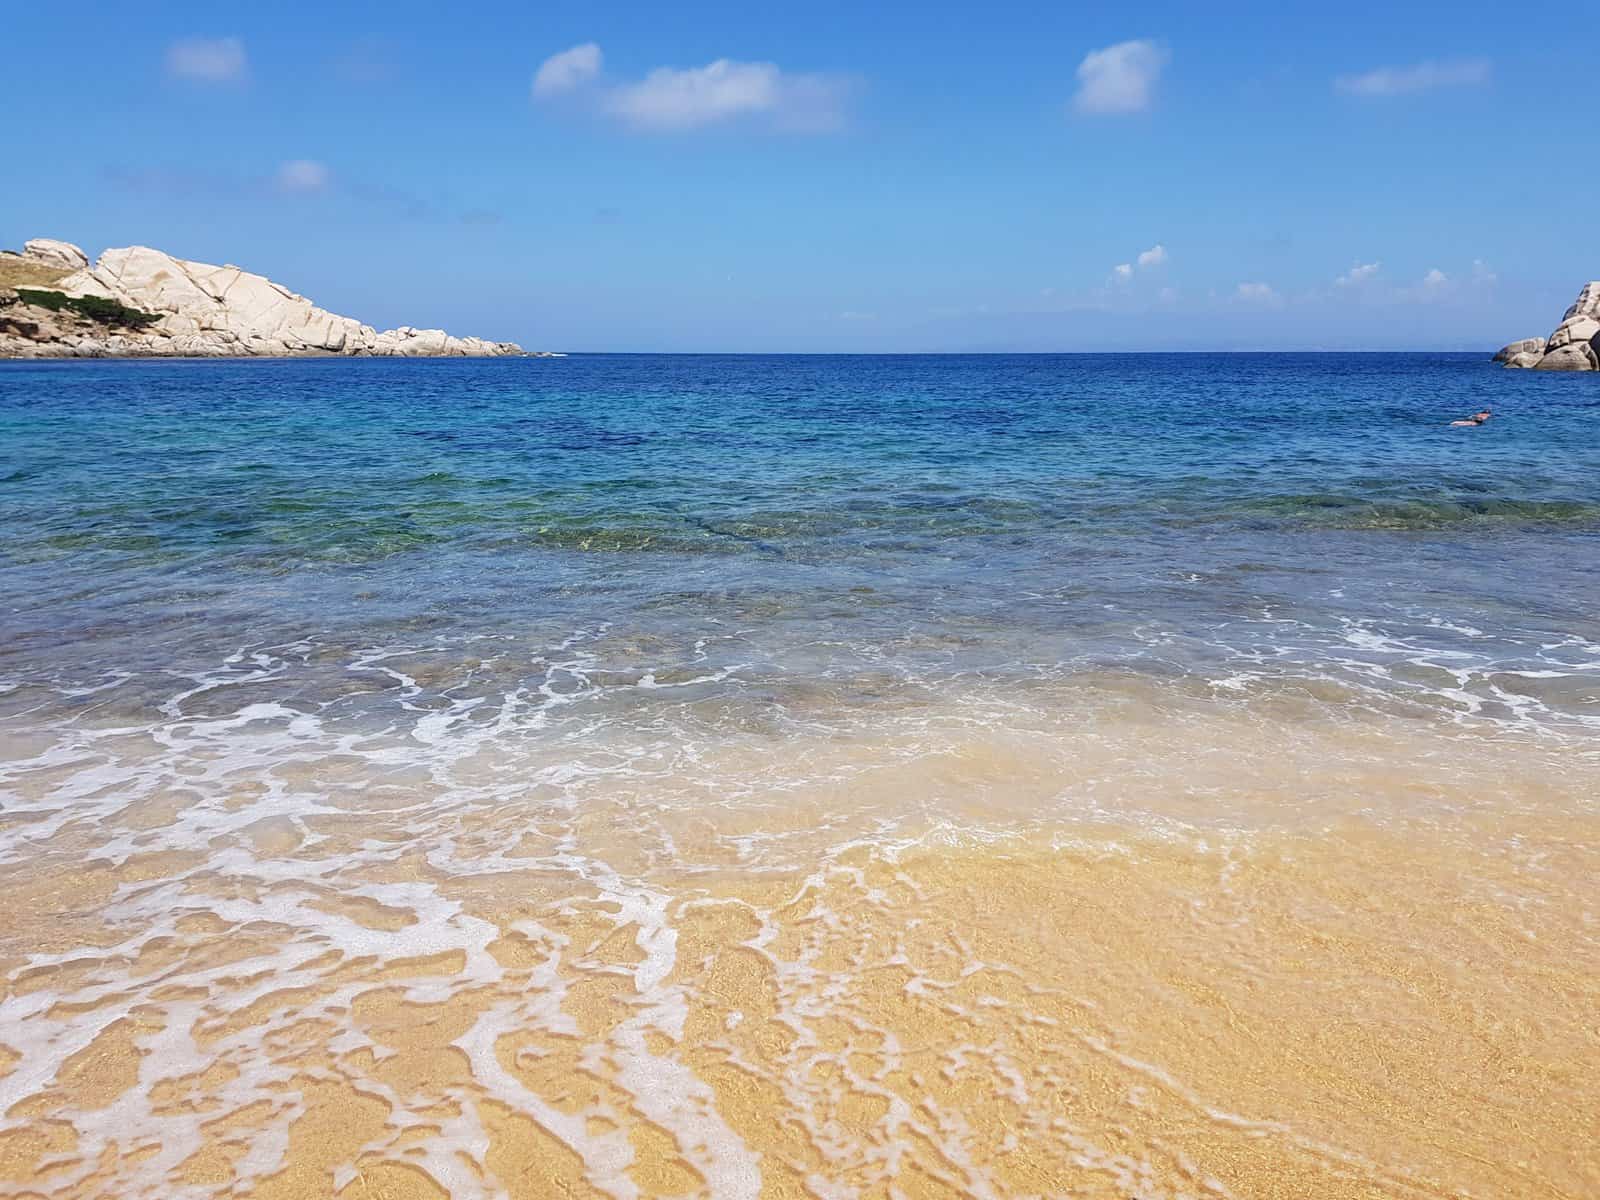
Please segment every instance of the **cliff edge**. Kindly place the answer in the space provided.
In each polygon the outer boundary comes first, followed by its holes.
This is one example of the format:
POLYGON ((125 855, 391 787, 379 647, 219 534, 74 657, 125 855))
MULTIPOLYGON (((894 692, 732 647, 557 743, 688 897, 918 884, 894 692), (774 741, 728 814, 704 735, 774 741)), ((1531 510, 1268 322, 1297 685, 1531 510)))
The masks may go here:
POLYGON ((50 239, 34 239, 19 253, 0 251, 0 358, 139 356, 143 357, 368 356, 449 357, 523 355, 520 345, 407 327, 380 332, 354 319, 331 313, 275 282, 232 265, 219 266, 178 259, 160 251, 140 246, 106 250, 93 266, 79 246, 50 239))

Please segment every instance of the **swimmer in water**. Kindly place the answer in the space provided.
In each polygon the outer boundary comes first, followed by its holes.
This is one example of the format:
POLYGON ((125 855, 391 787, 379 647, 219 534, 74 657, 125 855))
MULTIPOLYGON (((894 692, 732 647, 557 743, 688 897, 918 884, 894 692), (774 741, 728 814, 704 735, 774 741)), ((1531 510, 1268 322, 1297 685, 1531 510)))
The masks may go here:
POLYGON ((1464 419, 1454 421, 1450 423, 1450 427, 1479 427, 1492 417, 1492 412, 1488 409, 1483 409, 1464 419))

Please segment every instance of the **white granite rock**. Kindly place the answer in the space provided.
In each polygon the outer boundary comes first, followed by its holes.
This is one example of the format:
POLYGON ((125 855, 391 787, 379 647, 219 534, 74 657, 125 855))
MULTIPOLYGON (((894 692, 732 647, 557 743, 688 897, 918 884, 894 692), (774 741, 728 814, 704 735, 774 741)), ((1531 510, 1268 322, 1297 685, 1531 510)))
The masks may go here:
MULTIPOLYGON (((26 243, 28 255, 72 270, 54 286, 69 295, 106 297, 160 318, 147 330, 97 335, 109 353, 217 356, 370 355, 439 356, 494 356, 523 354, 519 345, 453 337, 440 330, 397 329, 380 333, 357 320, 320 309, 307 299, 270 280, 232 265, 220 266, 178 259, 151 248, 139 246, 107 250, 91 268, 81 251, 68 244, 40 239, 26 243)), ((12 351, 0 345, 0 356, 12 351)))
POLYGON ((443 330, 420 330, 407 326, 378 334, 371 352, 378 354, 409 356, 441 356, 465 353, 459 346, 459 339, 451 339, 443 330))
POLYGON ((1534 369, 1542 371, 1589 371, 1600 369, 1600 361, 1595 350, 1589 342, 1574 342, 1547 353, 1535 364, 1534 369))
POLYGON ((1600 318, 1600 281, 1591 281, 1585 285, 1574 304, 1566 311, 1564 319, 1585 315, 1600 318))
POLYGON ((1512 366, 1511 359, 1531 353, 1541 355, 1546 347, 1547 339, 1542 337, 1522 339, 1508 344, 1495 354, 1493 361, 1505 363, 1512 366))
POLYGON ((34 260, 45 266, 72 271, 87 268, 89 261, 84 251, 74 244, 54 239, 39 238, 26 241, 24 245, 23 257, 34 260))
POLYGON ((1591 316, 1581 315, 1566 319, 1552 334, 1546 346, 1547 352, 1561 348, 1571 342, 1589 342, 1600 329, 1600 321, 1591 316))
POLYGON ((1567 310, 1561 323, 1548 339, 1526 339, 1504 346, 1493 358, 1509 368, 1530 368, 1549 371, 1584 371, 1600 369, 1600 281, 1591 281, 1584 286, 1575 302, 1567 310))

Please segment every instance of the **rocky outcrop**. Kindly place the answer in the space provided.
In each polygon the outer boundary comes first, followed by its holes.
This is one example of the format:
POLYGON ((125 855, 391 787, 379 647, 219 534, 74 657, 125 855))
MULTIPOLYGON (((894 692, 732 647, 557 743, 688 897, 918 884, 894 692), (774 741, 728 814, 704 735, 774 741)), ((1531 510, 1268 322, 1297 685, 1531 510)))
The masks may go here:
POLYGON ((1600 321, 1590 316, 1575 316, 1564 321, 1552 334, 1547 344, 1547 351, 1553 351, 1575 342, 1590 342, 1600 330, 1600 321))
POLYGON ((1497 352, 1493 360, 1497 362, 1508 362, 1512 359, 1527 354, 1542 355, 1548 339, 1541 337, 1523 339, 1510 343, 1497 352))
POLYGON ((1584 315, 1600 316, 1600 281, 1591 281, 1584 286, 1575 302, 1564 314, 1564 320, 1584 315))
POLYGON ((43 265, 70 271, 85 269, 90 265, 87 256, 79 247, 69 243, 52 239, 33 239, 26 242, 22 257, 33 260, 43 265))
POLYGON ((1567 310, 1561 323, 1548 338, 1530 338, 1510 343, 1497 352, 1493 359, 1509 367, 1553 371, 1583 371, 1600 370, 1600 281, 1592 281, 1585 285, 1574 304, 1567 310))
POLYGON ((407 327, 380 332, 354 319, 331 313, 275 282, 232 265, 219 266, 183 260, 143 246, 107 250, 93 266, 77 246, 48 239, 34 239, 14 261, 55 273, 48 293, 19 287, 0 314, 0 357, 201 356, 205 357, 358 355, 436 357, 517 355, 524 353, 518 345, 407 327), (133 317, 118 320, 96 319, 104 312, 133 317), (94 296, 111 304, 73 303, 94 296))
POLYGON ((1597 361, 1597 353, 1589 341, 1571 343, 1547 352, 1533 365, 1533 369, 1544 371, 1588 371, 1600 369, 1600 361, 1597 361))

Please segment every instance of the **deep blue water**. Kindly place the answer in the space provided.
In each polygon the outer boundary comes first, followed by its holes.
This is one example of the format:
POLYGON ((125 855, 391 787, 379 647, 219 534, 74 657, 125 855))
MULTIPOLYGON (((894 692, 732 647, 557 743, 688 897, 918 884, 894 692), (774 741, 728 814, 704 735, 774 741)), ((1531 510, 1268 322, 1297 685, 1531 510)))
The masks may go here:
MULTIPOLYGON (((911 690, 1135 679, 1230 701, 1284 692, 1410 716, 1580 732, 1600 717, 1600 377, 1507 372, 1474 355, 1177 355, 904 357, 582 356, 548 360, 0 363, 0 730, 91 704, 122 716, 156 711, 177 685, 261 656, 290 655, 271 683, 278 698, 314 706, 350 691, 347 668, 378 650, 431 655, 441 695, 463 683, 514 691, 579 640, 588 648, 583 683, 707 672, 706 704, 864 706, 911 690), (1447 421, 1486 405, 1497 414, 1483 429, 1448 429, 1447 421), (514 650, 487 656, 485 638, 514 650)), ((380 712, 382 694, 351 707, 380 712)))

